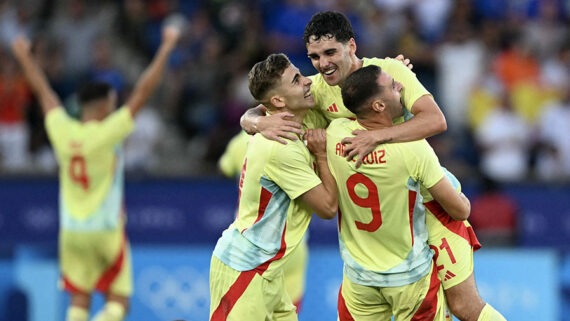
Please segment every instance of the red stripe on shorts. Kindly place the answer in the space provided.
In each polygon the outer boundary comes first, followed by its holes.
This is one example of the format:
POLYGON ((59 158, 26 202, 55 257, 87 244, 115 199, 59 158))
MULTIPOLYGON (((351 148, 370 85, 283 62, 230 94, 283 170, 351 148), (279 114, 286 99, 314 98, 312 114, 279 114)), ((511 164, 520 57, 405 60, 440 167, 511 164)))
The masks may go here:
POLYGON ((97 290, 103 293, 107 293, 110 287, 117 277, 122 270, 123 264, 125 258, 126 244, 126 236, 123 232, 123 237, 120 252, 114 263, 104 272, 98 281, 96 285, 97 290))
POLYGON ((223 321, 227 320, 227 317, 236 303, 243 294, 256 274, 262 275, 268 268, 270 263, 283 257, 285 253, 286 249, 285 237, 286 225, 285 226, 282 235, 280 248, 276 255, 253 270, 242 272, 240 274, 234 283, 222 298, 218 306, 212 315, 210 321, 223 321))
POLYGON ((62 278, 64 290, 65 290, 72 294, 86 294, 88 293, 84 291, 79 289, 79 288, 72 284, 65 276, 66 275, 62 275, 62 278))
POLYGON ((354 319, 350 313, 346 305, 346 303, 342 295, 342 283, 341 286, 339 290, 338 298, 338 302, 337 306, 339 319, 341 321, 354 321, 354 319))
POLYGON ((410 321, 416 321, 433 320, 437 312, 438 299, 437 295, 440 285, 440 281, 438 277, 436 269, 435 264, 431 264, 433 265, 430 279, 430 283, 428 291, 420 306, 410 321))
POLYGON ((220 301, 219 305, 213 313, 210 321, 225 321, 230 312, 237 301, 245 291, 254 277, 257 272, 254 269, 249 271, 241 272, 236 280, 225 294, 220 301))
POLYGON ((452 232, 467 240, 472 247, 474 252, 482 247, 478 240, 472 228, 465 225, 463 221, 458 221, 453 219, 442 207, 436 200, 429 201, 431 202, 424 203, 425 207, 448 229, 452 232))

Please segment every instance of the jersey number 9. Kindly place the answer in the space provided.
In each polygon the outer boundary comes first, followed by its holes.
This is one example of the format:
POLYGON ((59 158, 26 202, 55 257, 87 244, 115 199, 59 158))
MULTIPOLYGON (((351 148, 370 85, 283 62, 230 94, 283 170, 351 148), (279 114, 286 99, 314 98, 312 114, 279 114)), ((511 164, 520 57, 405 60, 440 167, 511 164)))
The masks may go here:
POLYGON ((87 171, 85 158, 80 155, 76 155, 71 158, 69 168, 69 175, 72 181, 80 185, 86 191, 89 187, 89 179, 87 175, 87 171))
POLYGON ((377 230, 382 224, 382 218, 378 194, 378 188, 370 178, 360 173, 356 173, 348 178, 346 184, 349 196, 355 204, 361 207, 370 209, 372 213, 372 219, 369 223, 365 223, 358 221, 354 221, 358 229, 373 232, 377 230), (356 185, 360 183, 368 189, 368 195, 366 198, 362 198, 356 194, 355 189, 356 185))

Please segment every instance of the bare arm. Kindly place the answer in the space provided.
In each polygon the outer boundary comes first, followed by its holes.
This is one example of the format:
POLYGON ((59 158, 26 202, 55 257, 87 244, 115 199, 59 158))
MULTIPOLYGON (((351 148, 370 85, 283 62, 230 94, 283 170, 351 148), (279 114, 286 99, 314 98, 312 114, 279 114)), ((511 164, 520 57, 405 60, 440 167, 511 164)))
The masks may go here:
POLYGON ((386 143, 405 142, 423 139, 443 132, 447 129, 446 119, 432 96, 424 95, 415 102, 411 110, 414 115, 411 119, 400 124, 385 128, 367 131, 353 131, 354 137, 348 137, 342 140, 342 144, 346 144, 344 151, 344 155, 349 161, 358 156, 355 166, 359 167, 366 155, 376 148, 379 144, 386 143))
POLYGON ((266 107, 261 104, 253 108, 248 109, 240 119, 240 125, 248 134, 252 135, 256 133, 260 133, 268 139, 277 141, 283 144, 288 144, 283 138, 286 138, 295 141, 298 135, 302 134, 302 125, 294 121, 290 120, 294 115, 290 113, 280 113, 266 117, 266 107))
POLYGON ((466 220, 469 216, 471 208, 470 203, 466 196, 462 193, 458 194, 447 177, 444 176, 440 181, 430 188, 428 189, 430 193, 449 215, 456 220, 466 220))
POLYGON ((162 41, 157 53, 156 54, 150 64, 139 78, 131 95, 127 100, 126 104, 130 110, 132 115, 135 116, 142 107, 148 98, 154 91, 158 85, 161 78, 171 52, 174 49, 181 32, 178 28, 172 26, 168 26, 163 29, 162 36, 162 41))
POLYGON ((44 115, 46 115, 51 110, 61 106, 61 102, 49 84, 46 76, 32 56, 30 50, 31 45, 28 39, 22 36, 20 36, 13 41, 12 48, 13 53, 23 70, 25 78, 26 78, 32 90, 38 99, 44 115))
POLYGON ((323 129, 316 129, 312 130, 308 130, 305 136, 310 151, 315 155, 319 177, 321 178, 322 183, 301 195, 301 199, 307 203, 315 212, 318 216, 324 219, 331 219, 335 217, 338 209, 338 194, 336 182, 330 171, 327 163, 326 144, 326 131, 323 129))

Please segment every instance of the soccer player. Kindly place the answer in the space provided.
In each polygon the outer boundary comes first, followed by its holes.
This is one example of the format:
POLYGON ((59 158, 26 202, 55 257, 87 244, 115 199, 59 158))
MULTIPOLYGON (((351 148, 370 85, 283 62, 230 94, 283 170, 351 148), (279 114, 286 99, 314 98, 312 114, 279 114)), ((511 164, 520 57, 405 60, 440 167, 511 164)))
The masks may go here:
MULTIPOLYGON (((285 288, 296 308, 297 314, 301 312, 301 307, 305 289, 306 272, 308 257, 308 252, 307 235, 299 245, 297 250, 293 253, 283 266, 285 284, 285 288)), ((220 170, 226 177, 230 178, 239 177, 245 156, 248 142, 251 137, 245 131, 241 131, 231 139, 226 148, 223 154, 218 161, 218 166, 220 170)))
MULTIPOLYGON (((312 114, 313 118, 326 117, 325 124, 337 118, 347 117, 354 118, 354 114, 344 106, 341 95, 341 88, 348 75, 363 66, 378 65, 388 74, 403 85, 404 89, 401 94, 404 107, 404 116, 394 120, 394 126, 371 130, 354 130, 354 135, 343 140, 345 154, 349 160, 356 159, 355 166, 359 167, 364 158, 382 142, 403 142, 426 138, 446 130, 445 118, 431 95, 404 64, 392 59, 364 58, 360 59, 356 55, 356 44, 353 31, 349 21, 342 13, 328 11, 315 14, 305 28, 304 39, 308 54, 315 68, 319 73, 310 77, 313 81, 312 91, 317 107, 312 114)), ((473 251, 481 247, 468 221, 452 223, 443 211, 436 216, 428 210, 427 218, 430 246, 440 251, 436 257, 439 277, 442 281, 448 305, 452 313, 462 321, 504 320, 503 316, 482 300, 477 290, 473 272, 473 251)), ((272 139, 280 140, 275 136, 292 137, 288 132, 297 133, 300 127, 283 117, 272 116, 260 117, 264 108, 259 106, 248 111, 242 118, 242 127, 249 132, 261 132, 272 139)), ((446 175, 458 186, 457 180, 446 170, 446 175)), ((437 206, 429 205, 429 209, 438 211, 437 206)))
MULTIPOLYGON (((310 221, 313 211, 320 217, 331 220, 337 213, 337 196, 336 185, 328 167, 325 146, 317 143, 325 141, 325 134, 308 131, 305 136, 312 141, 307 148, 300 138, 285 145, 267 139, 259 134, 252 137, 248 145, 239 183, 239 205, 236 219, 223 233, 216 245, 212 257, 210 269, 210 287, 211 297, 210 320, 298 320, 294 305, 284 289, 283 266, 289 258, 297 250, 310 221), (318 176, 314 170, 314 163, 309 150, 314 154, 318 176)), ((253 66, 249 74, 249 87, 253 97, 259 102, 267 106, 270 114, 286 112, 293 114, 293 119, 300 124, 308 110, 314 107, 314 101, 310 90, 311 80, 301 75, 284 54, 274 54, 253 66)))
POLYGON ((464 220, 469 216, 470 204, 465 195, 456 193, 451 183, 446 177, 433 150, 425 140, 402 143, 381 144, 363 160, 362 166, 357 170, 355 162, 345 161, 342 140, 356 130, 374 130, 392 126, 392 120, 403 115, 400 92, 404 88, 379 67, 372 64, 353 72, 346 80, 342 89, 342 96, 345 106, 356 115, 356 120, 342 118, 332 121, 327 130, 327 153, 330 170, 336 180, 339 193, 339 245, 344 263, 344 275, 339 297, 338 311, 340 320, 388 320, 392 314, 395 320, 445 320, 443 293, 427 239, 427 229, 420 187, 424 186, 454 220, 464 220))
POLYGON ((18 37, 13 43, 13 52, 19 62, 32 89, 40 102, 45 118, 47 132, 56 154, 60 169, 60 193, 59 206, 60 217, 59 258, 62 277, 61 286, 70 293, 70 303, 66 315, 66 321, 88 321, 92 291, 97 290, 105 295, 105 304, 92 320, 99 321, 122 321, 128 310, 130 296, 132 292, 132 276, 129 243, 125 234, 125 213, 123 205, 123 159, 121 143, 134 128, 134 117, 158 85, 170 54, 178 40, 180 32, 176 27, 165 27, 162 42, 153 60, 139 79, 125 106, 115 111, 117 94, 109 85, 102 83, 89 83, 77 93, 82 112, 80 120, 75 120, 68 116, 59 99, 50 87, 45 75, 31 55, 29 39, 18 37))

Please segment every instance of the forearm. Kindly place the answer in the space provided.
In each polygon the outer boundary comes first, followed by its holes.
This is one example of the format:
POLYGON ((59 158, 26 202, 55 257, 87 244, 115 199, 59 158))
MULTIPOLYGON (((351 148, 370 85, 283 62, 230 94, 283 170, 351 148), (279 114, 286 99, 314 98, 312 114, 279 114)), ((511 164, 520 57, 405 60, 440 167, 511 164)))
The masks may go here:
POLYGON ((324 197, 322 201, 326 204, 327 212, 333 215, 325 218, 329 219, 333 219, 338 209, 338 193, 335 179, 334 178, 331 173, 327 163, 327 159, 326 154, 323 156, 316 156, 316 162, 317 166, 318 174, 326 191, 326 197, 324 197))
POLYGON ((48 111, 61 105, 61 102, 50 86, 46 76, 34 59, 32 58, 30 54, 16 56, 23 70, 26 79, 32 91, 39 100, 43 113, 47 114, 48 111))
POLYGON ((249 109, 244 113, 240 119, 240 124, 243 130, 245 130, 248 134, 252 135, 259 132, 257 125, 260 117, 265 116, 265 108, 262 104, 257 106, 249 109))
POLYGON ((131 97, 127 103, 128 106, 131 110, 134 116, 144 104, 148 98, 154 91, 158 85, 161 79, 167 64, 170 54, 174 48, 174 44, 162 44, 149 66, 145 70, 138 80, 131 97))
MULTIPOLYGON (((433 114, 419 113, 407 121, 382 130, 388 131, 388 142, 396 143, 401 142, 407 142, 424 139, 438 134, 446 130, 446 124, 444 116, 441 114, 433 114)), ((381 143, 387 140, 383 140, 381 143)))

